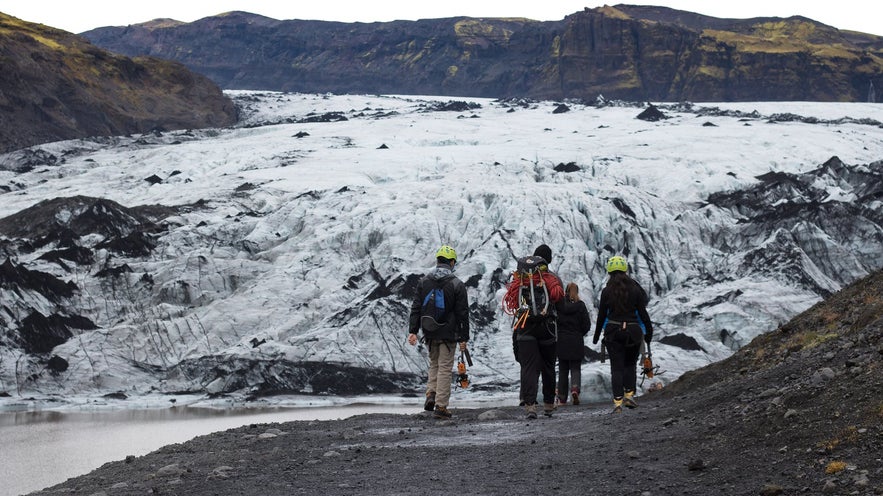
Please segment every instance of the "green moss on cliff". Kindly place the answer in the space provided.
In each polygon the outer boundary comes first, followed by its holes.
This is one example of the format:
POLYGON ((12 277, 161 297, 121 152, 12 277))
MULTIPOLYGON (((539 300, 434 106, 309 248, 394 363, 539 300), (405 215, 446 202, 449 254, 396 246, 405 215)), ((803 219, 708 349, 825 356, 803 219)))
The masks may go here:
POLYGON ((809 42, 817 32, 817 25, 810 22, 796 22, 793 20, 782 20, 776 21, 772 21, 760 23, 755 25, 752 34, 757 37, 772 40, 781 40, 786 39, 793 42, 798 41, 809 42))
MULTIPOLYGON (((464 37, 473 37, 478 36, 487 37, 495 35, 496 26, 476 19, 467 19, 459 21, 454 24, 454 30, 457 36, 464 37)), ((512 32, 505 33, 508 37, 512 32)))
POLYGON ((507 46, 514 31, 503 26, 498 19, 494 23, 488 22, 478 19, 465 19, 456 22, 453 27, 455 35, 460 43, 466 46, 475 45, 485 47, 492 45, 507 46))
POLYGON ((879 72, 881 66, 883 66, 883 57, 876 55, 867 55, 866 57, 862 57, 859 61, 853 68, 857 73, 873 76, 876 76, 879 72))
POLYGON ((631 17, 625 13, 620 10, 610 6, 605 5, 594 10, 597 11, 596 12, 610 18, 616 19, 627 20, 631 19, 631 17))
POLYGON ((52 32, 57 30, 39 25, 25 22, 13 17, 0 13, 0 37, 16 36, 20 41, 22 36, 26 36, 52 50, 61 50, 65 48, 54 39, 47 36, 47 32, 52 32))
POLYGON ((699 66, 696 71, 696 75, 705 77, 720 81, 725 79, 727 76, 727 71, 721 67, 715 66, 699 66))
MULTIPOLYGON (((421 61, 424 57, 430 53, 432 44, 425 44, 419 47, 416 40, 410 40, 396 45, 398 53, 392 56, 393 60, 399 61, 406 66, 412 66, 421 61)), ((370 52, 363 54, 362 58, 373 59, 376 55, 376 48, 370 52)))
POLYGON ((783 38, 769 39, 746 34, 729 31, 724 31, 708 29, 702 31, 703 36, 710 38, 718 42, 724 43, 733 47, 740 52, 790 53, 803 51, 808 47, 804 44, 795 43, 787 38, 783 38))
POLYGON ((561 53, 561 35, 556 35, 553 39, 551 46, 551 54, 550 54, 552 58, 558 58, 561 53))

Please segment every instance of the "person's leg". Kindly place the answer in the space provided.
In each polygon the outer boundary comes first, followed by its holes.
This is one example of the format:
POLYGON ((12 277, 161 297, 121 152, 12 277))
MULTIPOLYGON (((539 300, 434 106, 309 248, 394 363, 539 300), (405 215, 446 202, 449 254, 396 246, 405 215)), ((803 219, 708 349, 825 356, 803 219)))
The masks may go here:
POLYGON ((569 361, 558 359, 558 365, 559 369, 558 374, 558 383, 557 387, 558 395, 558 399, 561 404, 566 404, 569 387, 569 361))
POLYGON ((548 414, 549 408, 554 408, 556 380, 555 375, 556 347, 555 341, 538 344, 541 357, 541 365, 543 402, 548 414))
POLYGON ((538 382, 541 365, 541 359, 536 340, 524 340, 519 342, 518 350, 519 356, 518 360, 521 366, 521 400, 528 406, 537 404, 538 382))
POLYGON ((612 339, 608 339, 605 344, 607 349, 608 357, 610 362, 611 378, 611 385, 614 399, 618 398, 621 399, 624 393, 623 380, 623 370, 625 363, 624 347, 621 343, 612 339))
POLYGON ((581 370, 582 360, 570 360, 569 363, 571 383, 571 391, 575 390, 577 392, 581 392, 581 370))
POLYGON ((630 346, 623 349, 624 360, 623 375, 624 403, 626 407, 633 408, 637 407, 637 403, 634 401, 633 397, 636 391, 637 373, 637 369, 638 359, 640 355, 640 350, 639 346, 630 346))
POLYGON ((427 394, 434 393, 437 391, 436 384, 438 373, 438 352, 439 344, 436 342, 428 341, 429 353, 429 375, 427 385, 427 394))
POLYGON ((455 354, 457 347, 457 343, 439 342, 436 347, 438 348, 436 392, 436 407, 448 408, 451 392, 452 374, 455 358, 455 354))

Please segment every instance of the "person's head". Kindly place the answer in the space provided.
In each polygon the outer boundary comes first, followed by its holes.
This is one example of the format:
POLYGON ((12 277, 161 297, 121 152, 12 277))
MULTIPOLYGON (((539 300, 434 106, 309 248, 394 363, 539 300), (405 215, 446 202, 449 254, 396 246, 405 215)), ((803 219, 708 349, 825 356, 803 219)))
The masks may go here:
POLYGON ((450 265, 452 267, 455 265, 457 256, 456 257, 456 252, 451 246, 443 245, 437 250, 436 255, 437 263, 450 265))
POLYGON ((613 256, 608 259, 606 266, 609 277, 606 287, 611 291, 612 301, 612 306, 617 313, 621 313, 625 310, 629 291, 629 282, 630 278, 627 274, 628 266, 626 259, 621 256, 613 256))
POLYGON ((576 283, 571 282, 566 285, 566 294, 569 300, 575 302, 579 301, 579 289, 576 283))
POLYGON ((606 264, 606 270, 608 274, 613 274, 619 272, 626 273, 628 270, 628 266, 627 262, 625 258, 617 255, 609 258, 606 264))
POLYGON ((545 260, 547 264, 550 264, 552 260, 552 252, 550 247, 545 244, 540 244, 535 250, 533 254, 535 256, 540 256, 545 260))

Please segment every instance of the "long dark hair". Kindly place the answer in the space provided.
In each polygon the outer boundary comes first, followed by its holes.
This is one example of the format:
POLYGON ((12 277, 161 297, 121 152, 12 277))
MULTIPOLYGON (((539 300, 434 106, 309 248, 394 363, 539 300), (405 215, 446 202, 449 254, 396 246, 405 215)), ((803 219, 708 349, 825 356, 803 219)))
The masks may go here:
POLYGON ((612 310, 617 314, 621 314, 626 313, 629 309, 629 291, 631 283, 631 278, 625 272, 619 271, 614 271, 609 274, 609 279, 606 286, 610 291, 612 310))

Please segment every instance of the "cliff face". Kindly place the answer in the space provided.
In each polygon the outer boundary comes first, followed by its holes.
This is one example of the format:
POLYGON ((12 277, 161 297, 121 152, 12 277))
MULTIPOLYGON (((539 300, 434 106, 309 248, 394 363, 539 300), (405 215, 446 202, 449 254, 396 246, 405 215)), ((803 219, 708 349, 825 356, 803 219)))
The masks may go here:
POLYGON ((150 55, 179 61, 228 89, 264 89, 305 92, 429 94, 459 96, 557 98, 594 98, 598 96, 635 100, 698 101, 772 100, 867 101, 870 85, 883 88, 883 37, 842 31, 802 17, 734 20, 715 18, 666 8, 619 5, 585 10, 554 22, 496 18, 456 18, 378 23, 343 23, 292 20, 280 21, 242 12, 233 12, 188 23, 160 20, 134 26, 100 28, 83 34, 95 44, 129 56, 150 55))
POLYGON ((696 44, 699 37, 695 32, 667 24, 636 21, 611 8, 602 8, 594 11, 586 11, 570 17, 562 35, 561 49, 557 62, 561 75, 560 91, 562 96, 571 97, 602 94, 609 97, 639 100, 680 100, 682 93, 679 82, 683 77, 682 71, 691 49, 696 44))
POLYGON ((802 17, 784 19, 764 18, 741 20, 718 19, 655 7, 620 6, 589 10, 570 16, 562 38, 562 52, 558 61, 562 76, 561 92, 565 97, 598 93, 617 98, 677 101, 744 101, 759 100, 866 101, 870 84, 880 85, 883 72, 883 52, 879 47, 879 37, 852 38, 836 29, 802 17))
POLYGON ((128 58, 97 48, 81 37, 45 26, 25 22, 0 13, 0 147, 0 153, 46 142, 99 135, 119 135, 148 131, 152 129, 179 129, 230 125, 237 119, 234 106, 215 84, 205 77, 194 73, 181 64, 150 57, 128 58))

